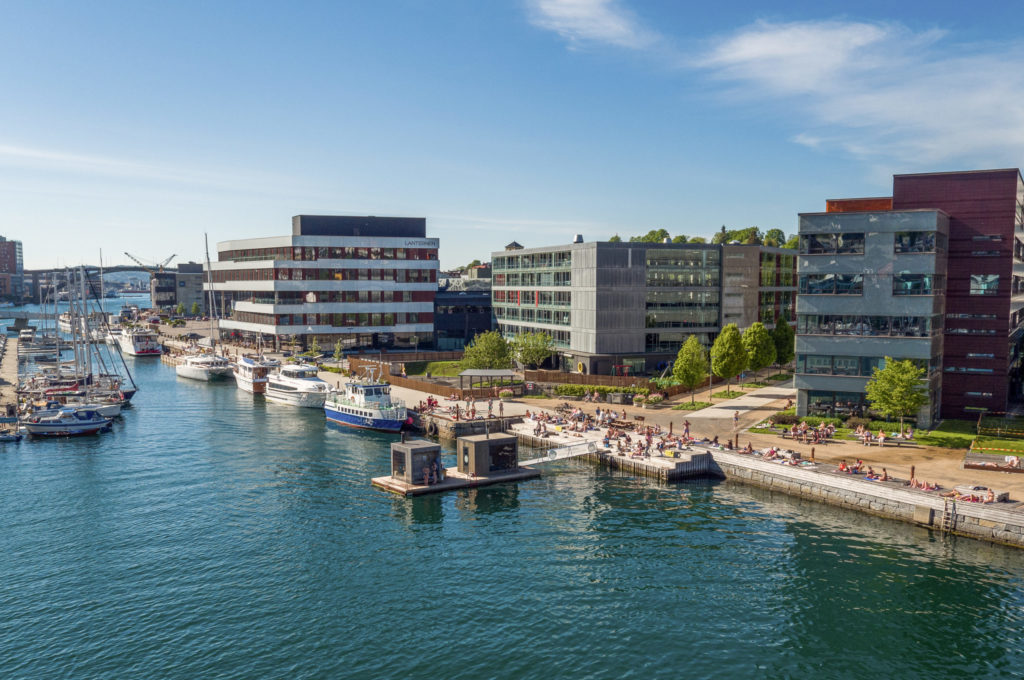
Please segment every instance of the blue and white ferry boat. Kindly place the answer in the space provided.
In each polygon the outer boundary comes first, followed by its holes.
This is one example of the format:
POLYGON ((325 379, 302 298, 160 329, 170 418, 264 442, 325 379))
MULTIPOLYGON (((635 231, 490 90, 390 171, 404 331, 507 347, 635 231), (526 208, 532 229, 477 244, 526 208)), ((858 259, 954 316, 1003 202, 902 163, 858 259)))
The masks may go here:
POLYGON ((377 381, 350 382, 343 385, 344 391, 334 391, 329 394, 324 405, 326 420, 353 427, 389 432, 398 432, 407 421, 407 409, 401 401, 392 399, 390 392, 390 385, 377 381))

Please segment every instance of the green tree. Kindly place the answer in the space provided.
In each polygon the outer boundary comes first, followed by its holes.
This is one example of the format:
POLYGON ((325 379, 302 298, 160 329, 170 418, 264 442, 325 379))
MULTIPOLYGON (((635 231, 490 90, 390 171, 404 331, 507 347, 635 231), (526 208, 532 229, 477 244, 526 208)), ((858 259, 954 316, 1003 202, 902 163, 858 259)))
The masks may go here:
POLYGON ((190 314, 195 317, 201 315, 201 308, 198 302, 193 302, 191 307, 190 314))
POLYGON ((755 322, 743 332, 742 339, 744 348, 748 358, 748 368, 755 373, 769 366, 775 361, 776 351, 773 337, 761 322, 755 322))
POLYGON ((318 342, 317 336, 313 335, 308 354, 315 357, 321 354, 321 348, 318 342))
POLYGON ((798 250, 799 246, 799 237, 796 233, 787 240, 783 246, 785 248, 794 250, 798 250))
POLYGON ((778 320, 775 327, 772 332, 772 338, 775 346, 776 356, 775 361, 780 367, 788 363, 793 360, 795 353, 795 333, 793 328, 783 315, 778 320))
POLYGON ((334 346, 333 358, 336 364, 340 364, 343 358, 343 348, 342 341, 339 339, 334 346))
POLYGON ((736 324, 732 323, 725 326, 714 342, 710 352, 712 370, 714 374, 726 380, 726 391, 730 389, 730 380, 746 368, 747 364, 747 355, 743 344, 741 335, 736 324))
POLYGON ((609 242, 616 242, 614 243, 622 242, 622 238, 618 234, 614 234, 609 240, 609 242))
POLYGON ((175 308, 175 314, 179 316, 183 316, 185 312, 185 307, 183 303, 178 303, 178 304, 175 308))
POLYGON ((702 244, 707 243, 706 237, 694 236, 688 238, 688 243, 693 244, 702 244))
POLYGON ((665 239, 671 237, 668 231, 662 228, 663 229, 653 230, 642 236, 635 236, 630 238, 630 242, 636 242, 659 243, 665 239))
POLYGON ((876 367, 865 387, 867 400, 873 409, 888 417, 898 417, 900 422, 900 431, 902 435, 904 418, 914 416, 929 401, 925 383, 926 369, 916 366, 912 360, 895 361, 890 357, 885 357, 883 368, 876 367))
POLYGON ((709 365, 708 354, 695 335, 691 334, 680 348, 673 366, 673 377, 691 391, 691 403, 694 402, 694 390, 708 377, 709 365))
POLYGON ((723 225, 720 231, 715 233, 712 239, 712 243, 717 244, 726 244, 733 241, 737 241, 742 244, 762 244, 762 234, 759 228, 754 226, 743 229, 733 230, 729 230, 723 225))
POLYGON ((536 367, 554 353, 553 339, 547 332, 520 332, 515 335, 511 342, 511 352, 515 359, 527 367, 536 367))
POLYGON ((676 235, 672 240, 672 244, 686 244, 688 241, 688 237, 685 235, 676 235))
POLYGON ((465 349, 461 365, 463 369, 507 369, 511 367, 512 359, 509 344, 501 334, 496 331, 490 331, 483 333, 477 334, 465 349))
POLYGON ((776 248, 786 241, 785 233, 781 229, 775 228, 766 231, 764 235, 764 241, 767 246, 769 239, 776 243, 776 248))

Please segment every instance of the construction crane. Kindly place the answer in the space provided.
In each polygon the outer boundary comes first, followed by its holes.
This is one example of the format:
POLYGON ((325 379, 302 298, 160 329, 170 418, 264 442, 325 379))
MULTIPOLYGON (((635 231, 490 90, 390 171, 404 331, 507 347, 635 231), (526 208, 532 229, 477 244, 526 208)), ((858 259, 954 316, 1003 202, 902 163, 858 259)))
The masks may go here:
POLYGON ((150 274, 154 274, 163 272, 166 265, 177 256, 173 254, 165 259, 161 262, 154 264, 146 264, 138 258, 130 253, 124 251, 124 254, 150 274))

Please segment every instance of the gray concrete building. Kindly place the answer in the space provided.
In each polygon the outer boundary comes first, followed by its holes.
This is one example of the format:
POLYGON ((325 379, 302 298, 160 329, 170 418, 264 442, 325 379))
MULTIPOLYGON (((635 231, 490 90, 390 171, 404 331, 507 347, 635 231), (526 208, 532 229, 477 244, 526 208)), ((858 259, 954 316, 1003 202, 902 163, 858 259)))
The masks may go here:
POLYGON ((566 245, 532 248, 512 244, 503 251, 492 253, 492 303, 499 330, 508 338, 521 331, 543 331, 550 334, 558 351, 555 366, 569 372, 634 375, 658 371, 675 357, 681 345, 691 333, 710 347, 724 323, 736 323, 742 329, 761 319, 771 327, 782 314, 792 320, 795 295, 795 252, 754 245, 729 245, 620 242, 580 242, 566 245))
POLYGON ((172 310, 179 304, 184 306, 186 314, 190 314, 194 304, 198 304, 203 315, 208 313, 208 306, 204 292, 204 269, 202 264, 191 262, 178 264, 177 269, 151 273, 150 286, 151 298, 154 306, 161 309, 172 310))
POLYGON ((877 211, 807 213, 799 215, 799 295, 797 303, 796 377, 798 415, 861 416, 865 411, 865 386, 875 367, 884 366, 885 358, 910 359, 928 370, 929 403, 918 414, 918 426, 927 427, 937 417, 941 400, 944 297, 949 216, 939 210, 887 210, 877 211))

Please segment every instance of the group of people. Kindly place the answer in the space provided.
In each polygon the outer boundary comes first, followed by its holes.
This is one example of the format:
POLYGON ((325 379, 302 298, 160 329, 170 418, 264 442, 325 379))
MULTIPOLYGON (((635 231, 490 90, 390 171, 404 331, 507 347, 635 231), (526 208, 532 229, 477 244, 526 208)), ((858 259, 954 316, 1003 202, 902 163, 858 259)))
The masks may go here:
MULTIPOLYGON (((448 408, 448 412, 454 420, 473 420, 477 419, 477 400, 473 398, 469 398, 465 400, 465 406, 460 406, 458 396, 453 393, 448 400, 456 402, 448 408)), ((494 415, 494 398, 487 398, 487 418, 492 418, 494 415)), ((498 417, 504 417, 504 402, 498 400, 498 417)), ((434 406, 437 406, 437 401, 434 399, 434 406)))
POLYGON ((438 483, 444 481, 446 468, 444 466, 442 461, 438 458, 429 465, 422 466, 422 484, 425 486, 438 483))
POLYGON ((989 487, 984 495, 973 493, 963 494, 954 489, 939 495, 944 497, 951 498, 957 501, 990 504, 996 501, 995 492, 989 487))
MULTIPOLYGON (((826 443, 835 434, 835 428, 833 425, 823 422, 816 426, 811 426, 805 421, 798 424, 793 424, 789 431, 790 436, 797 442, 818 445, 816 444, 826 443)), ((770 420, 770 426, 774 427, 774 422, 770 420)))

